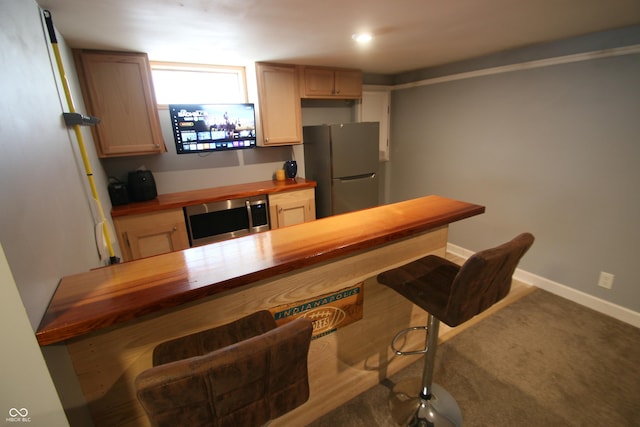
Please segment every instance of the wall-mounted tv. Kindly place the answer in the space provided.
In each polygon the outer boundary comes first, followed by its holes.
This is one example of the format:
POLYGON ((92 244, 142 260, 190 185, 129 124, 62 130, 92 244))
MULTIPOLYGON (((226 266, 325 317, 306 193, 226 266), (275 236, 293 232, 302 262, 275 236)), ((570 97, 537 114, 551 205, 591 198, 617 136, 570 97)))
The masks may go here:
POLYGON ((256 147, 255 105, 247 102, 237 104, 189 104, 169 105, 169 108, 177 154, 211 152, 252 148, 256 147))

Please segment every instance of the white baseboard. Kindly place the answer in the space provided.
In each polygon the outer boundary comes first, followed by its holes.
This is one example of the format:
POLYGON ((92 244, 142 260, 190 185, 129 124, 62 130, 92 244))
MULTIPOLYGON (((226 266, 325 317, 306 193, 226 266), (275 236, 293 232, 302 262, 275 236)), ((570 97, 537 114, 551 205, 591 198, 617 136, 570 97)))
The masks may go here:
MULTIPOLYGON (((639 328, 640 326, 640 313, 631 310, 561 284, 521 269, 516 269, 514 276, 515 279, 526 284, 534 286, 579 304, 639 328)), ((447 252, 465 259, 469 258, 474 252, 468 250, 448 242, 447 247, 447 252)))

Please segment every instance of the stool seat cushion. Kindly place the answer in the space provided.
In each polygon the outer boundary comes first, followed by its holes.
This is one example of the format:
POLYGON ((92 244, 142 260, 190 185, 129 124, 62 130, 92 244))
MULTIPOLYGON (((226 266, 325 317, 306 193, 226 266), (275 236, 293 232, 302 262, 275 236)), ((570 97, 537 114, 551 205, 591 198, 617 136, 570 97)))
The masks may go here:
POLYGON ((459 270, 460 266, 448 260, 435 255, 429 255, 398 268, 381 273, 378 277, 379 282, 388 286, 419 307, 446 323, 448 302, 450 293, 451 285, 459 270))

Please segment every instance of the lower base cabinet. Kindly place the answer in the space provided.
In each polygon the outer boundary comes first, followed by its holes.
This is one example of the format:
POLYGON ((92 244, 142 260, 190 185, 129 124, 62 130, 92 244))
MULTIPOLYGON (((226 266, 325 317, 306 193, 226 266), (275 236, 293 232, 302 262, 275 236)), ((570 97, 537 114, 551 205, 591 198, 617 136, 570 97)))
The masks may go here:
POLYGON ((294 225, 309 221, 315 220, 315 192, 312 187, 311 189, 307 189, 271 194, 269 196, 269 205, 271 229, 294 225))
MULTIPOLYGON (((113 220, 122 254, 123 261, 129 261, 179 250, 188 249, 190 246, 183 209, 179 208, 148 213, 115 217, 113 220)), ((315 188, 268 194, 270 222, 271 229, 279 228, 315 220, 315 188)))
POLYGON ((184 216, 182 209, 171 209, 152 213, 120 217, 114 218, 114 224, 122 253, 123 261, 128 261, 160 254, 189 248, 189 241, 184 216))

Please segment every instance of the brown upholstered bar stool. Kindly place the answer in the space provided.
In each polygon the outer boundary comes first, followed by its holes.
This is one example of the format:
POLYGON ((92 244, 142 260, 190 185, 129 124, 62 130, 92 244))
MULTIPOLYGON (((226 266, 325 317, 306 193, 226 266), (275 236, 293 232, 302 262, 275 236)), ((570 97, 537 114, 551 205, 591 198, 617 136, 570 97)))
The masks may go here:
POLYGON ((309 397, 307 358, 312 332, 312 321, 300 318, 277 328, 273 316, 267 311, 260 311, 231 323, 159 344, 154 350, 153 367, 139 374, 135 381, 137 396, 153 426, 260 426, 303 404, 309 397))
POLYGON ((390 405, 393 417, 399 424, 414 426, 430 426, 441 427, 462 425, 462 414, 454 398, 443 388, 432 382, 440 321, 452 327, 457 326, 489 308, 509 294, 513 274, 521 258, 533 244, 534 238, 530 233, 523 233, 508 242, 496 247, 475 253, 461 266, 435 255, 428 256, 378 275, 379 282, 390 287, 418 306, 428 312, 428 326, 413 327, 400 331, 393 340, 392 347, 397 355, 416 354, 425 354, 423 375, 421 379, 415 379, 397 384, 391 392, 390 405), (416 330, 427 330, 425 348, 412 351, 402 351, 396 348, 397 341, 407 333, 416 330))

